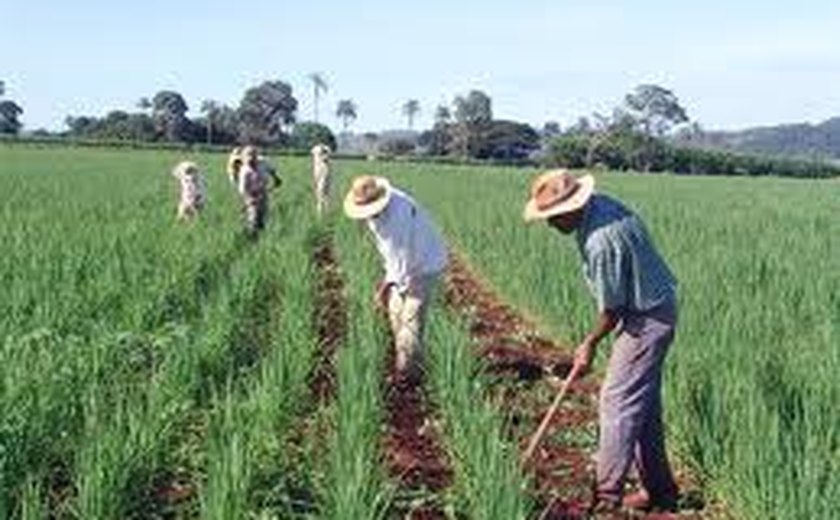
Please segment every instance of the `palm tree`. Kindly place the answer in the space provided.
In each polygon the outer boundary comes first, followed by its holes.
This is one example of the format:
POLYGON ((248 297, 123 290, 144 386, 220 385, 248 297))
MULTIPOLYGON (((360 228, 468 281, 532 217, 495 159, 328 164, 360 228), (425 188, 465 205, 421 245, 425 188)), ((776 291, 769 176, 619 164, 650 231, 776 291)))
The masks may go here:
POLYGON ((420 112, 420 105, 418 100, 414 99, 410 99, 403 104, 402 108, 402 112, 407 118, 408 124, 408 128, 411 129, 413 128, 414 117, 420 112))
POLYGON ((312 73, 308 75, 309 80, 313 82, 314 102, 314 122, 318 122, 318 105, 321 92, 328 92, 328 86, 326 81, 321 73, 312 73))
POLYGON ((217 116, 220 110, 220 104, 213 100, 208 99, 203 101, 200 108, 201 112, 206 114, 207 122, 207 144, 212 145, 212 138, 213 128, 217 116))
POLYGON ((335 116, 342 120, 342 123, 344 128, 344 132, 347 132, 347 128, 350 122, 357 118, 357 111, 358 107, 354 101, 350 99, 345 99, 338 102, 335 116))

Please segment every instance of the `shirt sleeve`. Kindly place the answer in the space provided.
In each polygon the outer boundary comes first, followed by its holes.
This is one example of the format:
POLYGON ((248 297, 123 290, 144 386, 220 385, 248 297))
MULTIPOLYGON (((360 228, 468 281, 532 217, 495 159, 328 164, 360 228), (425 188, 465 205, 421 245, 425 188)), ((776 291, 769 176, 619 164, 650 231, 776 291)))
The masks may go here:
POLYGON ((624 274, 624 256, 621 250, 617 245, 606 242, 589 254, 585 266, 589 285, 599 311, 620 309, 626 306, 627 302, 626 280, 624 274))

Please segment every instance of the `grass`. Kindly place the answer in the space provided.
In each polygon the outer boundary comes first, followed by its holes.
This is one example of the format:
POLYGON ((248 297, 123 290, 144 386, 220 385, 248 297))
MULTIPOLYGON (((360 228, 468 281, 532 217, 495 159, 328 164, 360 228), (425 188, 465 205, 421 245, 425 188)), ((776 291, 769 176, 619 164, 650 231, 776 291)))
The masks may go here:
POLYGON ((468 518, 483 519, 507 518, 514 519, 525 519, 533 506, 523 492, 528 484, 520 465, 518 447, 504 436, 505 417, 498 404, 488 400, 488 391, 478 366, 478 359, 473 355, 469 337, 463 324, 446 317, 443 313, 432 311, 428 332, 430 379, 435 397, 441 409, 450 451, 455 462, 457 496, 461 504, 458 510, 466 512, 468 518))
MULTIPOLYGON (((175 183, 167 171, 182 157, 174 152, 41 148, 0 146, 0 240, 5 245, 0 272, 0 518, 88 518, 131 517, 148 504, 162 475, 188 479, 197 492, 174 512, 184 517, 264 516, 382 517, 394 492, 383 470, 379 443, 383 418, 381 385, 385 341, 380 319, 370 310, 370 294, 379 269, 373 246, 351 222, 330 216, 346 286, 349 332, 337 358, 338 396, 322 413, 327 423, 321 450, 291 445, 307 405, 306 375, 314 361, 308 236, 322 230, 313 222, 307 162, 288 158, 279 167, 289 181, 275 195, 269 231, 256 245, 241 241, 238 202, 224 176, 222 155, 189 156, 208 167, 210 206, 192 226, 175 223, 175 183)), ((681 320, 666 374, 667 419, 672 449, 701 476, 708 491, 727 504, 738 518, 832 518, 840 498, 840 422, 836 421, 840 381, 840 219, 836 218, 840 184, 832 181, 599 174, 598 187, 623 199, 641 214, 680 281, 681 320)), ((355 172, 385 173, 427 205, 454 245, 513 303, 566 343, 574 342, 592 323, 592 305, 583 283, 574 242, 541 226, 524 226, 520 216, 532 170, 337 161, 342 187, 355 172)), ((502 419, 479 396, 483 382, 474 377, 463 327, 435 313, 430 326, 431 387, 455 470, 455 507, 474 518, 519 517, 528 505, 516 492, 522 478, 509 467, 513 458, 499 433, 502 419)))
MULTIPOLYGON (((836 216, 840 185, 835 181, 802 181, 782 179, 718 178, 603 174, 598 177, 599 188, 624 200, 641 214, 680 281, 681 315, 678 336, 668 360, 666 380, 667 418, 674 450, 701 475, 710 491, 731 506, 740 518, 831 518, 840 499, 840 485, 834 476, 840 468, 840 425, 833 410, 840 394, 840 268, 840 220, 836 216)), ((581 276, 575 242, 540 226, 525 226, 520 217, 532 172, 511 169, 373 165, 374 172, 387 173, 400 185, 407 187, 432 210, 447 233, 503 294, 567 342, 580 338, 593 321, 593 308, 581 276)))
POLYGON ((175 154, 117 154, 106 151, 3 149, 0 170, 7 224, 0 227, 4 239, 16 246, 3 259, 0 274, 4 280, 0 325, 3 336, 0 417, 0 517, 36 517, 47 511, 66 518, 113 518, 155 513, 159 480, 167 474, 187 478, 200 496, 183 506, 180 515, 222 517, 229 511, 282 509, 288 496, 286 482, 297 477, 295 469, 279 476, 285 439, 307 391, 306 380, 315 345, 310 328, 311 296, 307 238, 312 215, 306 202, 305 183, 291 183, 277 198, 269 230, 258 244, 242 241, 236 198, 225 182, 219 158, 200 158, 217 166, 208 171, 211 206, 198 222, 188 225, 175 224, 170 166, 175 154), (239 458, 235 448, 240 437, 246 458, 239 458), (244 486, 250 492, 242 497, 237 486, 244 486))

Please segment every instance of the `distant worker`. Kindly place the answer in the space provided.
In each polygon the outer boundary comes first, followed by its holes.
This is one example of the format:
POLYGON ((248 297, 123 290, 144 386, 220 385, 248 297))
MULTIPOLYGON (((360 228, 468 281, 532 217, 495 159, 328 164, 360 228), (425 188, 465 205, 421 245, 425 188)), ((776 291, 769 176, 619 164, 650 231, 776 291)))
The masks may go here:
POLYGON ((313 179, 317 213, 320 217, 328 210, 331 186, 330 171, 330 148, 326 145, 322 143, 317 143, 311 150, 313 169, 313 179))
POLYGON ((268 208, 268 188, 270 178, 274 187, 278 187, 281 182, 274 168, 263 158, 259 154, 257 149, 252 146, 247 146, 242 149, 240 156, 242 162, 237 174, 238 190, 242 198, 245 207, 246 227, 248 234, 252 237, 256 237, 258 233, 264 229, 266 221, 268 208))
POLYGON ((364 220, 373 236, 384 264, 384 277, 376 286, 375 303, 387 311, 395 345, 395 371, 401 379, 411 384, 417 384, 422 379, 423 333, 428 306, 432 299, 434 288, 448 261, 446 246, 440 234, 424 209, 410 196, 393 186, 385 178, 366 175, 355 178, 344 200, 344 213, 351 219, 364 220))
POLYGON ((577 178, 562 169, 539 175, 533 182, 530 197, 524 211, 525 221, 545 220, 553 228, 564 234, 574 233, 582 259, 585 278, 596 303, 598 313, 593 328, 576 349, 573 366, 583 374, 589 369, 599 342, 617 327, 618 335, 614 343, 601 390, 599 412, 600 427, 596 474, 595 512, 615 512, 622 508, 673 510, 676 506, 678 489, 667 459, 663 434, 661 390, 663 363, 674 337, 677 320, 676 279, 658 252, 641 219, 617 200, 594 191, 595 180, 590 174, 577 178), (623 497, 626 475, 634 462, 640 478, 641 490, 623 497))
POLYGON ((206 189, 204 183, 203 177, 198 167, 194 162, 184 161, 178 164, 172 171, 172 175, 179 181, 180 189, 180 198, 177 210, 177 218, 180 220, 190 220, 197 216, 204 207, 206 200, 206 189))
POLYGON ((226 170, 230 181, 234 186, 238 186, 238 180, 239 172, 242 166, 242 159, 241 157, 242 147, 235 147, 228 156, 227 166, 226 170))

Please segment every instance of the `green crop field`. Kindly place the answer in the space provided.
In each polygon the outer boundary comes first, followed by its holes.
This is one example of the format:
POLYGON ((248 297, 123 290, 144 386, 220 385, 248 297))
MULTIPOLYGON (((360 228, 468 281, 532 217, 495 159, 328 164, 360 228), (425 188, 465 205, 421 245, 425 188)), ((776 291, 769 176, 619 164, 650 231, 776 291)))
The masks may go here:
MULTIPOLYGON (((286 182, 273 193, 268 229, 257 243, 243 238, 238 198, 223 173, 224 156, 169 152, 4 146, 0 148, 0 280, 0 518, 388 518, 394 507, 427 499, 401 490, 383 463, 381 435, 387 413, 382 380, 388 338, 369 301, 380 268, 372 244, 361 227, 335 213, 321 223, 314 217, 308 160, 287 158, 275 161, 286 182), (311 394, 310 375, 319 362, 314 246, 331 236, 344 283, 341 293, 348 322, 334 360, 335 396, 321 401, 311 394), (188 224, 175 222, 176 185, 168 170, 183 157, 199 162, 208 179, 209 205, 198 221, 188 224)), ((640 212, 680 282, 680 327, 667 364, 666 391, 670 449, 701 483, 706 497, 736 518, 836 518, 840 496, 840 377, 840 182, 803 180, 686 177, 599 173, 598 186, 640 212)), ((338 160, 336 198, 340 198, 354 173, 385 174, 428 207, 452 244, 511 303, 570 348, 592 322, 592 306, 584 286, 574 241, 539 225, 525 226, 520 214, 533 170, 338 160)), ((451 487, 433 498, 446 513, 469 518, 526 518, 540 513, 527 491, 531 478, 517 466, 517 446, 505 435, 509 411, 490 397, 471 351, 467 325, 442 305, 434 309, 429 330, 429 390, 442 443, 454 475, 451 487)))

